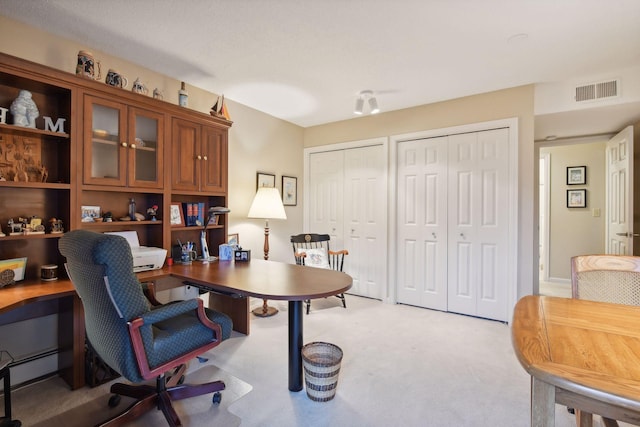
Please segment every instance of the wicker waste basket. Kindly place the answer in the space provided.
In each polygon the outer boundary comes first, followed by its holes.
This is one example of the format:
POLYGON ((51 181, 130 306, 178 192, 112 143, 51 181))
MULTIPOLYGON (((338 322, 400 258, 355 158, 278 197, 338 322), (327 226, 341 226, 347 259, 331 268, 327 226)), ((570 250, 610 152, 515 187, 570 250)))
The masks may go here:
POLYGON ((302 355, 306 390, 309 398, 314 401, 325 402, 334 398, 336 391, 341 362, 343 355, 342 350, 334 344, 322 342, 313 342, 305 345, 302 349, 302 355))

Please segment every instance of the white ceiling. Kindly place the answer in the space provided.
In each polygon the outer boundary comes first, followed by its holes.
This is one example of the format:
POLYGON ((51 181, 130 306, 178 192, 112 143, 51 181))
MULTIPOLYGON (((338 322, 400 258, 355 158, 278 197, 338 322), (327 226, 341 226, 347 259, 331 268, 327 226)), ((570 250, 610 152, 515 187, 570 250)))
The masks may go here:
MULTIPOLYGON (((194 85, 304 127, 351 118, 357 94, 366 88, 375 92, 382 112, 537 82, 554 82, 640 65, 640 0, 238 0, 0 0, 1 14, 105 52, 194 85)), ((546 132, 560 134, 558 116, 540 118, 546 132)))

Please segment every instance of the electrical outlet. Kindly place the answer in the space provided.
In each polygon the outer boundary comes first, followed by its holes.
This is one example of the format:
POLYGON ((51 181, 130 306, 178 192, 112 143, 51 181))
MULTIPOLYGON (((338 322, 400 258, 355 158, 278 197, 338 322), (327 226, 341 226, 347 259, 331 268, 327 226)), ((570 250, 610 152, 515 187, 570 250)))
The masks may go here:
POLYGON ((601 209, 599 208, 594 208, 592 211, 592 216, 595 217, 600 217, 601 215, 601 209))

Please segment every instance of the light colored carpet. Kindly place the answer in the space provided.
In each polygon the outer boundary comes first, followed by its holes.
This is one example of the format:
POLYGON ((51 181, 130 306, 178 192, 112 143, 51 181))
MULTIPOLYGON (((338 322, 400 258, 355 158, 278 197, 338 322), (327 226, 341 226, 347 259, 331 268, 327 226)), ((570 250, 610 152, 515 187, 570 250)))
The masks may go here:
MULTIPOLYGON (((311 314, 304 317, 304 342, 325 341, 339 345, 344 352, 336 398, 329 402, 321 403, 310 400, 304 392, 288 392, 287 369, 287 302, 268 301, 282 311, 271 318, 251 318, 251 336, 236 335, 209 352, 206 366, 191 366, 196 372, 209 367, 214 370, 200 372, 204 377, 223 378, 228 383, 220 408, 210 404, 209 396, 178 401, 178 410, 186 426, 310 427, 455 426, 529 426, 530 390, 529 376, 519 364, 512 349, 509 326, 503 323, 402 305, 385 304, 378 301, 347 295, 347 309, 342 308, 338 299, 332 298, 314 301, 311 314)), ((58 378, 15 392, 13 415, 25 425, 56 426, 43 422, 59 415, 91 414, 93 409, 84 403, 99 398, 105 403, 109 391, 103 387, 71 392, 58 378), (53 390, 44 387, 49 381, 58 384, 53 390)), ((561 406, 556 407, 556 427, 575 426, 575 419, 561 406)), ((131 425, 138 426, 165 425, 160 414, 151 414, 131 425)), ((254 300, 251 308, 261 306, 261 300, 254 300)))

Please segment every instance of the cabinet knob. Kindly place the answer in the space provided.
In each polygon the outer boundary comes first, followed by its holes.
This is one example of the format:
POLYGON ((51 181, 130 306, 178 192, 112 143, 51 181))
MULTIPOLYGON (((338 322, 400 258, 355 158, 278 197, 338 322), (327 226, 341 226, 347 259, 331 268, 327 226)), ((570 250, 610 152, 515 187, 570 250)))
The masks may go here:
POLYGON ((208 160, 207 156, 204 156, 203 158, 205 161, 208 160))
POLYGON ((198 155, 197 158, 198 160, 202 160, 202 156, 200 155, 198 155))
POLYGON ((123 141, 122 143, 121 141, 121 145, 124 147, 127 147, 128 144, 127 143, 123 141))
POLYGON ((132 144, 131 143, 130 148, 135 149, 136 148, 136 144, 132 144))

